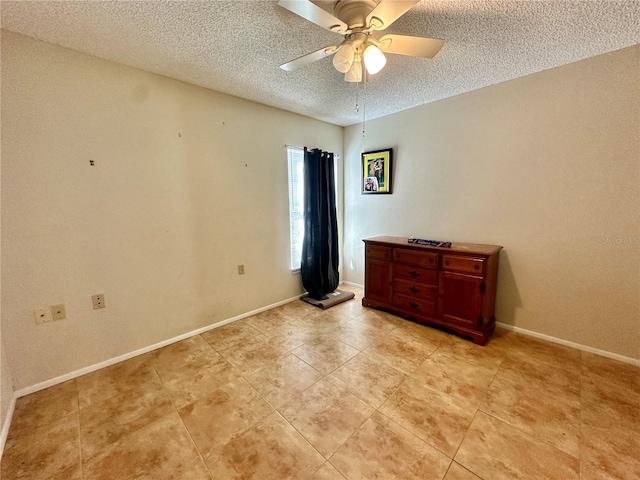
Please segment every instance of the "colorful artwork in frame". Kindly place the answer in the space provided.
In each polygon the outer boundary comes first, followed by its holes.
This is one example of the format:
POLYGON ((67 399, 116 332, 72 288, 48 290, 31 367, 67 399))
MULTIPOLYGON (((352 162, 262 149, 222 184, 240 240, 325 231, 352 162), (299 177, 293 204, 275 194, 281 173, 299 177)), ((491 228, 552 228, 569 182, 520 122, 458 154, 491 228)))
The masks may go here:
POLYGON ((379 150, 371 152, 366 152, 362 154, 362 194, 392 194, 392 187, 391 180, 392 170, 392 149, 379 150))

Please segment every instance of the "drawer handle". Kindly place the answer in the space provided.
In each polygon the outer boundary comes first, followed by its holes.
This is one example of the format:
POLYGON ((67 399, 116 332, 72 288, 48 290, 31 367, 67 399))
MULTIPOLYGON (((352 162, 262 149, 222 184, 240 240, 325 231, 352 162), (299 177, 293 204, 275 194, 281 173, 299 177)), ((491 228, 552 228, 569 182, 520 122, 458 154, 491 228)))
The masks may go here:
POLYGON ((409 289, 411 292, 415 294, 415 293, 419 292, 419 289, 413 286, 412 285, 409 289))
POLYGON ((409 302, 409 306, 413 309, 417 308, 419 305, 417 303, 413 302, 409 302))
POLYGON ((415 271, 411 271, 409 272, 412 277, 415 278, 419 277, 421 275, 417 272, 415 271))
POLYGON ((477 270, 479 269, 479 265, 475 264, 477 265, 474 265, 474 269, 477 270))
POLYGON ((444 262, 446 263, 445 264, 448 266, 450 263, 448 260, 444 262))

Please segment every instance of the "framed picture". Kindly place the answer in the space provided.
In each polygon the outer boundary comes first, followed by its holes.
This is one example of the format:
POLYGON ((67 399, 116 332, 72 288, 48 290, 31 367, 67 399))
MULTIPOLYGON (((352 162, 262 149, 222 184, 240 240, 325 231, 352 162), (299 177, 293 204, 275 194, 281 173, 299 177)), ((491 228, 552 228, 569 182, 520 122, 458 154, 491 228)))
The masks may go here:
POLYGON ((392 148, 370 152, 362 153, 362 194, 392 194, 392 189, 391 179, 392 171, 392 148))

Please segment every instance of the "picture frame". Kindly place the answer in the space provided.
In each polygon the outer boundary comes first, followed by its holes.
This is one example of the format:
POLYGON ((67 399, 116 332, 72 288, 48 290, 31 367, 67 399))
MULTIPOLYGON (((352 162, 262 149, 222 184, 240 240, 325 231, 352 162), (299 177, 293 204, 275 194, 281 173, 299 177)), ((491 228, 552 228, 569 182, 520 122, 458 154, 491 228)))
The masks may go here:
POLYGON ((362 175, 361 194, 392 194, 392 148, 379 150, 362 153, 362 175))

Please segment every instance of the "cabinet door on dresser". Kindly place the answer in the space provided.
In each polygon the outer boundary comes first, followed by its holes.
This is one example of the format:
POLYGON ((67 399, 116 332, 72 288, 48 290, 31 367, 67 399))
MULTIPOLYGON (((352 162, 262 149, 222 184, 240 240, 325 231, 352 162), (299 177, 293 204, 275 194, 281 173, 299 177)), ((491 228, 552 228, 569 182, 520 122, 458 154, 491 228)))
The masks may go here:
POLYGON ((440 274, 438 312, 438 317, 445 322, 470 328, 476 330, 482 330, 484 320, 482 316, 485 290, 484 267, 485 260, 481 258, 464 257, 448 255, 444 255, 440 274))
POLYGON ((391 304, 392 294, 391 288, 393 269, 393 265, 391 261, 391 248, 382 246, 371 245, 367 245, 365 259, 365 296, 370 299, 391 304))

